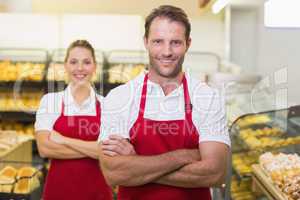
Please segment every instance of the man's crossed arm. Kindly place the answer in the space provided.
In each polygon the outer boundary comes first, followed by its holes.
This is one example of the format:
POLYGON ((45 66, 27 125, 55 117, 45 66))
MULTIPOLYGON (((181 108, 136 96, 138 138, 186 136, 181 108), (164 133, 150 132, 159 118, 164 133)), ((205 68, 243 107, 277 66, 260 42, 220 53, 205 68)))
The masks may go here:
POLYGON ((173 186, 190 188, 205 187, 219 186, 224 183, 227 167, 229 152, 229 147, 225 144, 217 142, 203 142, 199 144, 199 149, 182 149, 173 151, 158 155, 150 156, 142 156, 136 154, 132 145, 125 139, 113 135, 107 140, 100 143, 99 147, 100 165, 107 182, 111 185, 134 186, 142 185, 153 182, 173 186))

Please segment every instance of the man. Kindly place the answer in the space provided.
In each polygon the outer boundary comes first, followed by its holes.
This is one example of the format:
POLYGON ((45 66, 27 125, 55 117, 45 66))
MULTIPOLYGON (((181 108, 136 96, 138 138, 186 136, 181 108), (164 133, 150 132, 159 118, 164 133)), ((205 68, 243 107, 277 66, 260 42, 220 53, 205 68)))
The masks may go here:
POLYGON ((182 9, 165 5, 153 10, 146 19, 144 43, 149 55, 150 64, 148 73, 140 75, 135 79, 111 91, 104 101, 104 113, 102 117, 102 130, 99 138, 100 144, 99 152, 100 158, 100 164, 108 184, 113 185, 119 185, 118 199, 125 200, 154 200, 158 199, 175 200, 192 200, 196 199, 211 200, 209 187, 223 185, 226 172, 230 143, 226 127, 225 110, 221 97, 218 92, 197 80, 182 72, 182 66, 185 54, 191 44, 189 20, 182 9))

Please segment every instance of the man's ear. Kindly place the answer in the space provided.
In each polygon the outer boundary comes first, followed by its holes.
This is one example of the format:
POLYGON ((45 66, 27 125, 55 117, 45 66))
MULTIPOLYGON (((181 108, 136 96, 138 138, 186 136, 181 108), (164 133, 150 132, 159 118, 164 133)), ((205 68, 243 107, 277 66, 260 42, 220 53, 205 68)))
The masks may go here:
POLYGON ((145 35, 143 39, 144 39, 144 46, 147 50, 148 48, 148 39, 145 35))
POLYGON ((192 41, 190 37, 189 37, 186 42, 187 49, 186 50, 187 52, 191 44, 191 40, 192 41))

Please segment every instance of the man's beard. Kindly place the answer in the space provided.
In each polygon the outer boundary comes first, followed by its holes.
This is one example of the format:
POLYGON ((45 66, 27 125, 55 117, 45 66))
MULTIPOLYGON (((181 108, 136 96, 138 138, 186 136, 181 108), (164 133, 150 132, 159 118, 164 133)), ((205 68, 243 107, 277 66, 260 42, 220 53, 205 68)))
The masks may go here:
POLYGON ((184 61, 184 56, 181 57, 176 64, 176 65, 173 71, 170 72, 166 74, 167 73, 165 73, 161 70, 160 69, 159 64, 156 64, 156 63, 152 57, 150 55, 149 58, 150 68, 152 68, 158 75, 163 77, 166 78, 173 78, 177 77, 180 73, 181 71, 182 73, 182 65, 184 61))

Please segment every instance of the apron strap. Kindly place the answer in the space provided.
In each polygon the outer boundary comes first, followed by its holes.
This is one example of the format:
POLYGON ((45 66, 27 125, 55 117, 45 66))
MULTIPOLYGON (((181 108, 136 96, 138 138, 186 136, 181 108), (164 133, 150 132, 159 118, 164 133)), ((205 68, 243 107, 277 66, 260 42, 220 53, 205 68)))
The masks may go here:
POLYGON ((193 108, 190 98, 188 87, 187 80, 185 74, 184 74, 182 82, 183 84, 184 95, 185 109, 185 115, 186 119, 192 119, 192 108, 193 108))
POLYGON ((147 89, 148 73, 147 73, 144 78, 142 91, 140 103, 138 118, 141 118, 139 119, 143 118, 145 109, 146 101, 147 89))
POLYGON ((95 94, 96 106, 96 115, 99 119, 99 123, 101 120, 101 104, 97 98, 95 94))
POLYGON ((64 112, 65 108, 64 110, 65 106, 63 98, 62 100, 61 113, 62 116, 64 116, 64 112))

